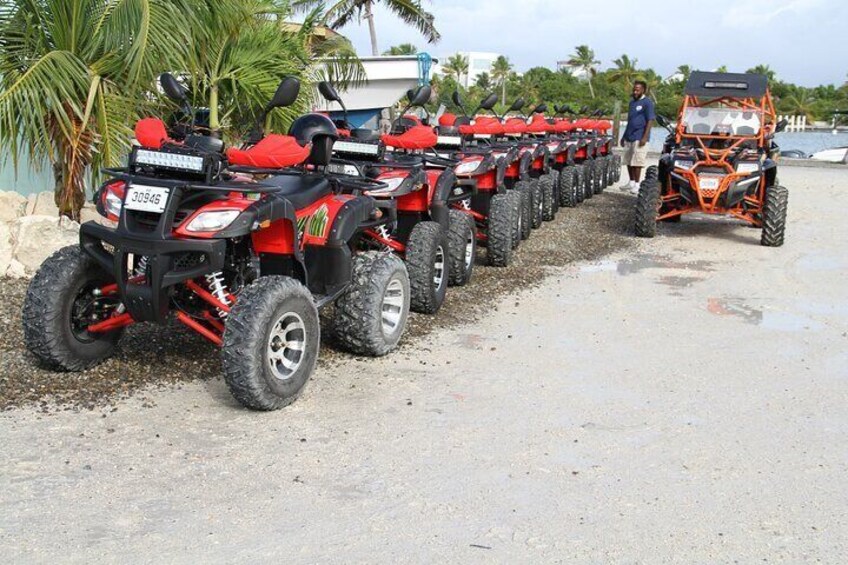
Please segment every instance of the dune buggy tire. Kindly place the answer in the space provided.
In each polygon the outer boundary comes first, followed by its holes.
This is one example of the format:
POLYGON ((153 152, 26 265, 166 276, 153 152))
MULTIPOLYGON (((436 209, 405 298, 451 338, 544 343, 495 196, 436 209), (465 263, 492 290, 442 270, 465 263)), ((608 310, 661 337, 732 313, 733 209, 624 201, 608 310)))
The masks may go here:
POLYGON ((114 282, 114 278, 104 270, 78 246, 74 245, 59 249, 44 261, 29 284, 25 297, 22 312, 22 320, 25 345, 43 367, 53 370, 70 372, 81 371, 100 363, 112 355, 123 333, 123 329, 99 334, 89 334, 80 328, 74 328, 74 316, 81 316, 80 308, 94 304, 93 290, 114 282))
POLYGON ((320 323, 313 297, 307 288, 295 279, 283 276, 263 276, 243 289, 227 317, 221 351, 224 379, 233 397, 242 405, 253 410, 271 411, 281 409, 296 400, 314 370, 320 348, 320 323))
POLYGON ((514 224, 514 207, 507 193, 493 196, 490 203, 487 234, 487 259, 490 266, 505 267, 509 265, 512 259, 514 224))
POLYGON ((559 205, 562 207, 573 208, 578 204, 576 192, 574 188, 574 181, 575 173, 572 167, 563 168, 558 177, 559 199, 559 205))
POLYGON ((410 309, 415 312, 426 314, 435 314, 441 308, 446 296, 449 274, 449 243, 447 234, 439 223, 430 221, 417 223, 412 230, 407 241, 405 256, 410 286, 410 309))
POLYGON ((574 167, 574 188, 577 203, 579 204, 585 201, 585 167, 582 163, 574 167))
POLYGON ((596 164, 594 160, 587 160, 584 164, 584 189, 585 199, 591 199, 594 195, 594 187, 596 171, 596 164))
POLYGON ((520 235, 521 240, 527 240, 532 230, 533 198, 531 187, 529 181, 519 181, 515 186, 514 190, 521 196, 521 213, 522 217, 520 235))
POLYGON ((463 286, 471 280, 476 254, 476 228, 475 223, 471 216, 458 210, 449 210, 449 219, 448 243, 449 251, 449 275, 448 282, 450 286, 463 286))
POLYGON ((391 253, 372 251, 354 256, 351 283, 336 301, 333 315, 329 319, 329 331, 334 340, 347 351, 356 354, 376 357, 385 355, 395 349, 405 329, 410 305, 410 283, 407 269, 403 261, 391 253))
POLYGON ((542 194, 542 219, 545 221, 550 221, 554 220, 560 204, 555 200, 554 185, 553 178, 549 175, 544 175, 540 177, 539 182, 542 194))
POLYGON ((786 220, 788 208, 788 192, 787 188, 777 185, 773 185, 766 188, 764 206, 763 204, 762 224, 761 245, 769 247, 779 247, 784 244, 785 234, 786 220))
POLYGON ((530 183, 532 198, 531 221, 531 225, 532 229, 538 229, 543 224, 543 199, 542 188, 539 183, 538 179, 533 179, 530 183))
POLYGON ((656 177, 647 177, 640 185, 639 192, 637 196, 635 224, 635 234, 640 237, 651 238, 656 235, 657 220, 661 203, 660 184, 656 177))

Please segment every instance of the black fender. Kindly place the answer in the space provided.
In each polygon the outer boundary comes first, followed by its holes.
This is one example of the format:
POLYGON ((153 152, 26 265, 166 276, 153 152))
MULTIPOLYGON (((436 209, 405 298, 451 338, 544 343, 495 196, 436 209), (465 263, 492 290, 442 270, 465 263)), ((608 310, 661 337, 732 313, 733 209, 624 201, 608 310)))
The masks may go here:
POLYGON ((534 157, 535 152, 525 151, 521 156, 520 160, 519 173, 519 180, 530 180, 531 167, 534 157))
POLYGON ((497 192, 499 193, 503 191, 502 187, 504 187, 506 171, 509 165, 505 157, 501 157, 497 159, 496 166, 496 186, 498 187, 497 192))
MULTIPOLYGON (((443 228, 447 230, 449 226, 448 201, 459 199, 460 194, 454 197, 453 190, 457 186, 457 179, 456 175, 452 169, 445 169, 438 178, 435 186, 430 204, 430 215, 432 220, 440 224, 443 228)), ((466 191, 460 187, 460 192, 463 198, 466 191)))
POLYGON ((766 178, 766 186, 774 186, 777 182, 777 162, 770 158, 764 160, 762 167, 763 173, 766 178))
POLYGON ((229 227, 215 235, 221 238, 230 238, 248 235, 262 224, 281 220, 287 222, 294 235, 294 251, 293 256, 270 253, 260 253, 260 268, 263 275, 270 274, 289 275, 293 276, 308 286, 309 282, 309 277, 300 243, 300 236, 297 225, 296 210, 290 201, 283 197, 275 194, 269 193, 243 211, 229 227))
POLYGON ((533 154, 533 159, 535 160, 541 157, 543 160, 543 165, 542 174, 549 174, 551 167, 551 152, 548 146, 544 144, 539 144, 533 154))

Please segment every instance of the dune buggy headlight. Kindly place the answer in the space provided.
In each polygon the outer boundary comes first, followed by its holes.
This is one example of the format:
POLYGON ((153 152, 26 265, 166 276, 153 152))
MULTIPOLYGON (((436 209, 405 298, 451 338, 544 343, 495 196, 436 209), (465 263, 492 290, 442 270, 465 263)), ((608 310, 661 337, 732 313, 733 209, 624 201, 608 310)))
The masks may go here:
POLYGON ((188 232, 200 233, 205 232, 215 232, 223 230, 231 224, 239 215, 242 212, 238 210, 217 210, 213 211, 203 212, 194 217, 185 228, 188 232))
POLYGON ((737 172, 741 174, 750 174, 754 173, 759 172, 760 168, 758 162, 750 162, 746 163, 739 163, 736 168, 737 172))
POLYGON ((454 170, 455 174, 463 175, 472 173, 478 169, 480 164, 483 161, 477 160, 472 160, 470 161, 462 162, 456 166, 454 170))
POLYGON ((695 161, 681 160, 674 160, 674 167, 689 170, 693 168, 695 164, 695 161))
POLYGON ((204 169, 204 157, 173 153, 140 149, 135 153, 135 163, 139 165, 153 166, 171 169, 201 173, 204 169))

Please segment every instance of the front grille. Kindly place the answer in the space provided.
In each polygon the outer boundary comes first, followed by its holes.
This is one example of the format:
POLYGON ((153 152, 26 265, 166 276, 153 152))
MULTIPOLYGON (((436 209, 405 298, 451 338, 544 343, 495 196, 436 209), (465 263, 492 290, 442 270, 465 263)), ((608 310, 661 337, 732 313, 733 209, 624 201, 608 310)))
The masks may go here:
MULTIPOLYGON (((143 226, 152 230, 158 225, 161 214, 146 212, 133 212, 139 225, 143 226)), ((172 227, 175 228, 179 226, 188 216, 190 212, 183 210, 179 210, 175 215, 172 227)))
POLYGON ((186 252, 173 257, 173 269, 176 271, 186 271, 194 268, 200 265, 206 261, 206 255, 198 252, 186 252))

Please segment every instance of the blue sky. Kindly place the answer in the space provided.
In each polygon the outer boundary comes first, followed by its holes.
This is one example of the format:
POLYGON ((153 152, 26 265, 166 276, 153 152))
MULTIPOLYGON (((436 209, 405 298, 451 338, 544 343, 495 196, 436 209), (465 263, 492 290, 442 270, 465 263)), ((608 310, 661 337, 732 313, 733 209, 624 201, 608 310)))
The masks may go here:
MULTIPOLYGON (((714 0, 710 2, 686 0, 670 1, 648 0, 567 1, 559 0, 424 0, 425 8, 434 14, 443 39, 438 45, 427 45, 417 33, 381 7, 375 11, 379 49, 384 50, 395 44, 410 42, 438 57, 458 51, 490 51, 507 55, 520 71, 537 65, 554 68, 557 60, 567 58, 578 44, 587 44, 594 49, 603 69, 624 52, 637 59, 640 67, 651 67, 664 76, 670 75, 679 64, 689 64, 695 69, 709 70, 725 64, 732 71, 743 71, 759 63, 769 64, 783 79, 807 86, 832 83, 840 85, 848 79, 848 4, 845 0, 714 0)), ((362 56, 370 53, 367 25, 352 23, 340 31, 352 40, 362 56)))

